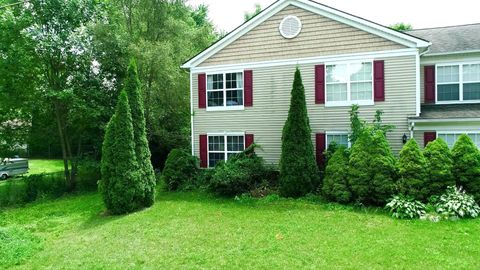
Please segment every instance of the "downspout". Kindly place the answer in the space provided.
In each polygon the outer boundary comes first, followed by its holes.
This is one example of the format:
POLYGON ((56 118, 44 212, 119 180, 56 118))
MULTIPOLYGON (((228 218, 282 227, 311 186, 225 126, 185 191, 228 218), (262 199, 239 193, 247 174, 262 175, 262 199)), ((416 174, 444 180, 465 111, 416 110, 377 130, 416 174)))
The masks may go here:
POLYGON ((193 79, 192 70, 190 69, 190 101, 191 125, 191 146, 192 156, 196 155, 195 154, 194 133, 194 118, 193 99, 193 84, 192 77, 193 79))

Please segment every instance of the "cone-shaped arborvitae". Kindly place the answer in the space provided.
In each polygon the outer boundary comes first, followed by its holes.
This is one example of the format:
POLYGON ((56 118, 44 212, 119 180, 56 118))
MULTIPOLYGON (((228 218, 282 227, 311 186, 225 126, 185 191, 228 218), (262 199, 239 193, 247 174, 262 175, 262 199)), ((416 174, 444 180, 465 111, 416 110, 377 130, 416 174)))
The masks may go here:
POLYGON ((151 161, 151 154, 147 138, 145 113, 144 110, 144 104, 141 92, 141 86, 138 78, 136 62, 132 59, 128 68, 127 77, 125 80, 124 87, 127 93, 132 115, 134 138, 136 156, 139 167, 140 176, 144 191, 144 206, 147 207, 153 205, 155 198, 155 192, 156 180, 155 175, 151 161))
POLYGON ((425 188, 427 177, 427 163, 417 143, 414 139, 410 139, 403 147, 400 153, 400 157, 397 165, 397 169, 399 178, 397 183, 399 192, 404 195, 410 196, 418 200, 426 200, 428 195, 425 191, 424 186, 425 188))
POLYGON ((341 203, 346 203, 350 202, 351 198, 351 192, 348 183, 348 166, 349 158, 347 149, 343 146, 340 146, 328 160, 328 163, 325 170, 325 174, 322 189, 322 191, 325 197, 332 201, 335 201, 341 203))
POLYGON ((425 189, 424 193, 427 194, 427 198, 434 195, 439 196, 447 191, 447 187, 455 185, 455 180, 452 172, 453 168, 453 164, 452 155, 450 150, 446 142, 442 138, 438 138, 432 142, 428 143, 423 153, 425 158, 427 162, 427 169, 428 175, 426 183, 424 189, 425 189))
POLYGON ((143 207, 143 190, 138 171, 138 164, 136 159, 132 120, 128 99, 126 92, 122 91, 118 100, 115 113, 112 117, 108 125, 102 150, 102 159, 101 163, 102 179, 100 182, 100 189, 107 209, 113 214, 119 214, 130 213, 143 207))
POLYGON ((302 81, 300 70, 296 69, 291 96, 291 102, 287 120, 284 126, 282 136, 282 149, 280 163, 280 191, 283 196, 290 197, 299 197, 313 191, 315 187, 319 185, 319 171, 315 159, 314 151, 306 104, 304 87, 302 81))
POLYGON ((463 134, 459 137, 452 150, 452 157, 454 162, 453 169, 453 174, 456 178, 457 184, 463 187, 467 192, 475 196, 475 201, 480 201, 480 152, 477 147, 468 135, 463 134))

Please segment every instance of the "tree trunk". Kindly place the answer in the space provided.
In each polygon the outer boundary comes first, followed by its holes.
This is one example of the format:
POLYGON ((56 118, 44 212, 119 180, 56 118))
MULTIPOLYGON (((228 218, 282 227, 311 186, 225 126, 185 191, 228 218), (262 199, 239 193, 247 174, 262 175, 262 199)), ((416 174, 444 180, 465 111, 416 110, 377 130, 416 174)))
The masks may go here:
POLYGON ((56 100, 54 104, 56 120, 60 139, 60 143, 62 151, 62 155, 64 166, 64 171, 65 179, 68 185, 70 182, 69 161, 67 155, 67 151, 65 141, 64 131, 63 126, 63 122, 61 118, 60 106, 56 100))

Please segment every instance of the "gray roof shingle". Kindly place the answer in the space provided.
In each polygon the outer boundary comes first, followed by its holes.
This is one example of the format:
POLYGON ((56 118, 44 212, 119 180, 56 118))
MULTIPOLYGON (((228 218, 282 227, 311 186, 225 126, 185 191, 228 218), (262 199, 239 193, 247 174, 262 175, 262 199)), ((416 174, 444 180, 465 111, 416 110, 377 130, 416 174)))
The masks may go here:
POLYGON ((435 54, 474 51, 480 51, 480 23, 476 24, 454 26, 413 30, 405 32, 408 34, 430 41, 432 44, 429 54, 435 54))
POLYGON ((453 119, 480 118, 480 104, 451 104, 447 105, 422 105, 421 109, 421 113, 420 117, 413 117, 410 119, 453 119))

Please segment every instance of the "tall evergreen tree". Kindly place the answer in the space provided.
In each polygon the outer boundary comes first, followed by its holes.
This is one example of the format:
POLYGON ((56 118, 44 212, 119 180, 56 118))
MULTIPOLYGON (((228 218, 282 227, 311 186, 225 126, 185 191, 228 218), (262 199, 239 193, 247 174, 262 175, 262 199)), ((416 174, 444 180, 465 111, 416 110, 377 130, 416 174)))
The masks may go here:
POLYGON ((480 202, 480 152, 476 146, 468 135, 463 134, 459 137, 452 150, 452 157, 454 161, 453 169, 453 173, 456 178, 457 184, 465 188, 466 191, 471 194, 474 195, 476 200, 480 202))
POLYGON ((151 154, 147 138, 145 114, 144 109, 144 104, 141 92, 141 86, 138 78, 136 62, 132 59, 129 65, 124 85, 125 89, 127 93, 132 116, 134 138, 136 157, 139 167, 140 178, 144 191, 144 206, 148 207, 154 204, 155 197, 155 189, 156 181, 151 159, 151 154))
POLYGON ((410 139, 404 146, 400 153, 400 157, 397 165, 399 177, 398 182, 398 188, 400 193, 413 197, 417 200, 423 200, 427 199, 428 194, 426 193, 424 188, 426 184, 427 174, 427 163, 418 145, 414 139, 410 139))
POLYGON ((280 162, 280 191, 283 196, 290 197, 298 197, 303 196, 312 191, 318 185, 320 180, 318 167, 315 160, 314 151, 305 98, 305 92, 300 71, 297 67, 295 74, 291 96, 291 102, 287 120, 284 126, 282 136, 282 150, 280 162))
POLYGON ((102 159, 101 163, 102 179, 100 182, 100 190, 107 209, 113 214, 122 214, 132 212, 143 207, 143 186, 140 180, 140 175, 138 171, 138 164, 136 160, 135 149, 134 136, 131 113, 126 92, 122 91, 119 97, 115 113, 109 122, 102 150, 102 159))
POLYGON ((455 180, 452 173, 453 165, 452 155, 450 150, 447 144, 443 139, 438 138, 432 142, 428 143, 424 151, 424 156, 427 162, 427 168, 428 174, 427 181, 424 187, 425 191, 423 192, 429 197, 433 195, 441 195, 446 191, 447 187, 455 185, 455 180))

